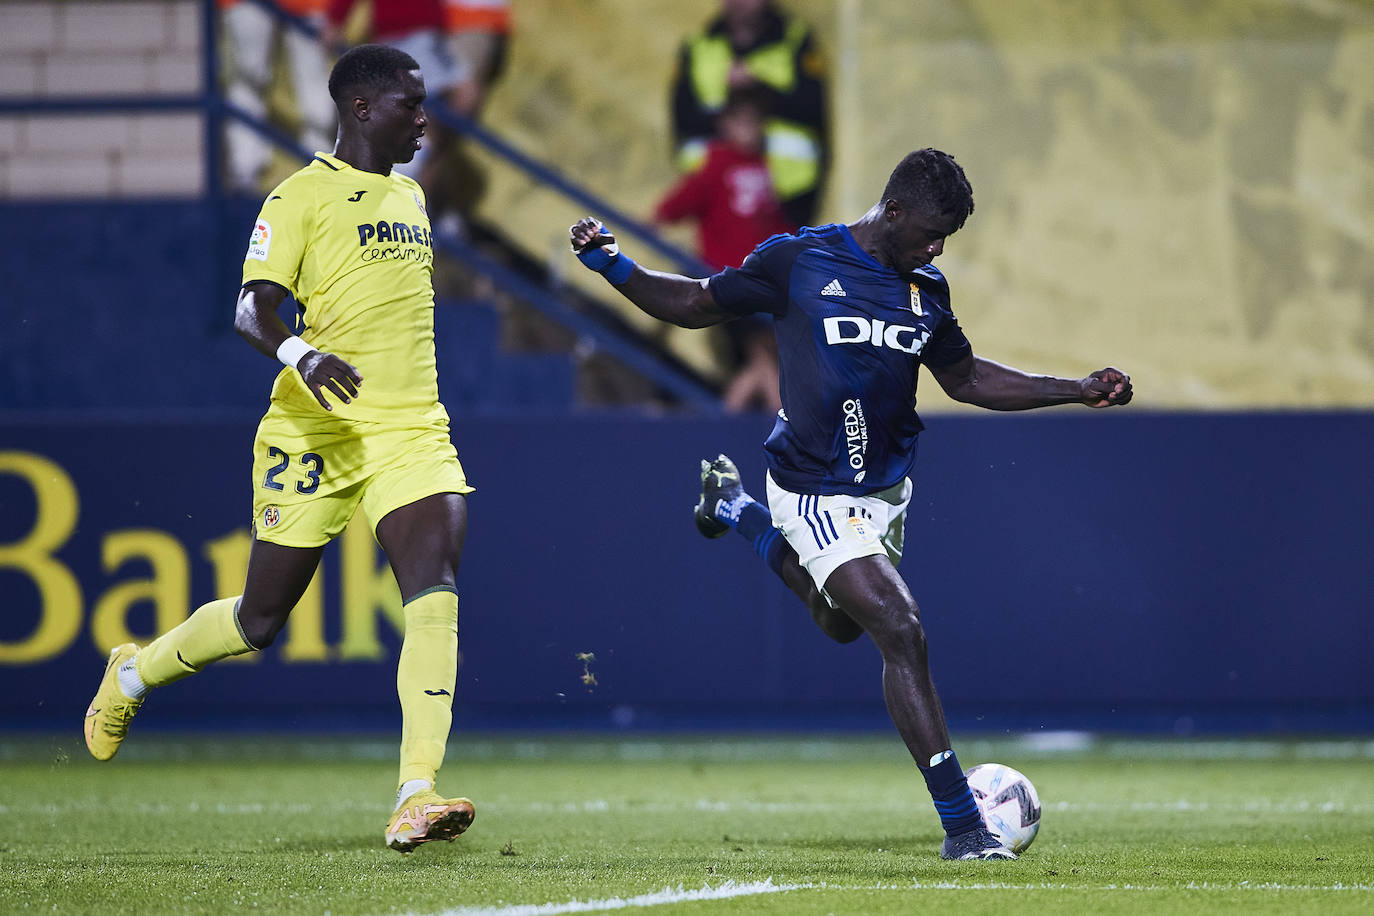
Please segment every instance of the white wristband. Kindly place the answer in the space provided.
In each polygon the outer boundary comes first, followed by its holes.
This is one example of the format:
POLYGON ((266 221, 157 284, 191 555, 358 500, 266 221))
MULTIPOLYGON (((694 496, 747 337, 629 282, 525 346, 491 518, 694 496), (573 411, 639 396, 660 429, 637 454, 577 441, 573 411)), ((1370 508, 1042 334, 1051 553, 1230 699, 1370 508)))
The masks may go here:
POLYGON ((286 338, 277 349, 276 354, 279 361, 291 368, 296 368, 303 357, 316 349, 298 336, 293 335, 286 338))

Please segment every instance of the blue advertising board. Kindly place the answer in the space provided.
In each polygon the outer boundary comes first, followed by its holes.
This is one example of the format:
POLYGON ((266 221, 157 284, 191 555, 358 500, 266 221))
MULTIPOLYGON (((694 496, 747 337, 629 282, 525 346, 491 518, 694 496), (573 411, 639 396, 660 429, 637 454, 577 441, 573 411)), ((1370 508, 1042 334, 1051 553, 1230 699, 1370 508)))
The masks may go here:
MULTIPOLYGON (((1374 557, 1368 520, 1374 515, 1374 413, 1176 415, 1066 410, 1033 414, 935 417, 923 437, 902 569, 922 607, 935 675, 955 727, 1365 729, 1374 721, 1374 680, 1366 660, 1374 639, 1374 557)), ((586 415, 512 418, 455 417, 452 433, 472 483, 468 540, 459 580, 461 663, 454 719, 460 726, 634 727, 760 725, 883 726, 879 658, 869 641, 833 645, 740 538, 704 541, 691 523, 700 459, 724 450, 737 459, 752 490, 761 491, 767 418, 681 419, 586 415)), ((249 545, 252 417, 165 416, 150 420, 13 415, 0 422, 0 714, 5 729, 75 729, 113 643, 149 640, 206 601, 240 591, 249 545)), ((230 660, 152 695, 141 727, 389 728, 399 719, 393 684, 400 621, 395 583, 361 518, 326 553, 318 578, 274 646, 245 660, 230 660)))

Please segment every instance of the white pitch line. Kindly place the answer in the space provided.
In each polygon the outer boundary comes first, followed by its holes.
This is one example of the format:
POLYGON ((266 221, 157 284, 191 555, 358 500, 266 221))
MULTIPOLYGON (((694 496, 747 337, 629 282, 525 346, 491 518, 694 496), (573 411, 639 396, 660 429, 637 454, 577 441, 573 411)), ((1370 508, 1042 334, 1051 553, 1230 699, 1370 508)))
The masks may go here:
POLYGON ((659 891, 627 898, 617 897, 594 900, 578 900, 537 904, 520 904, 497 907, 465 907, 443 911, 436 916, 553 916, 557 914, 580 913, 648 907, 694 901, 726 899, 736 897, 785 892, 812 887, 814 885, 774 885, 770 879, 744 884, 728 881, 714 888, 708 885, 696 890, 685 890, 681 885, 676 889, 666 887, 659 891))
MULTIPOLYGON (((1210 882, 1192 882, 1169 885, 1110 884, 1100 885, 1077 885, 1061 883, 1041 883, 1019 884, 996 882, 987 883, 933 882, 913 881, 908 887, 920 890, 1004 890, 1027 891, 1051 890, 1056 891, 1131 891, 1164 892, 1181 890, 1234 892, 1255 891, 1309 892, 1374 892, 1374 884, 1367 883, 1323 885, 1284 884, 1273 882, 1243 882, 1235 884, 1225 884, 1210 882)), ((895 886, 881 886, 870 888, 843 888, 847 890, 860 890, 899 889, 895 886)))
POLYGON ((803 890, 817 890, 833 892, 925 890, 962 891, 1077 891, 1081 892, 1126 891, 1159 893, 1180 891, 1241 892, 1374 892, 1374 884, 1365 883, 1324 885, 1286 884, 1267 882, 1228 884, 1208 882, 1192 882, 1169 885, 1113 884, 1093 885, 1076 885, 1061 883, 962 882, 948 881, 931 882, 914 880, 909 884, 883 884, 856 886, 820 883, 774 885, 770 877, 766 881, 741 884, 729 880, 714 888, 708 885, 696 890, 665 888, 661 891, 625 898, 621 897, 488 907, 464 907, 440 912, 433 916, 544 916, 649 907, 678 903, 803 890))

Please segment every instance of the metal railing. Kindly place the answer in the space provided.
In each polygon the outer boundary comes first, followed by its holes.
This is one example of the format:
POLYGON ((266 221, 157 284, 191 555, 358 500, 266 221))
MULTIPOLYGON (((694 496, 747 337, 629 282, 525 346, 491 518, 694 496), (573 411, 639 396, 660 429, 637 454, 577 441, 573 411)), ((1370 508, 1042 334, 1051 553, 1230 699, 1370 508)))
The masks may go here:
MULTIPOLYGON (((51 115, 121 111, 200 112, 204 119, 204 171, 207 203, 222 213, 228 199, 223 176, 222 134, 229 120, 251 129, 275 147, 305 163, 313 155, 288 134, 227 100, 221 89, 218 16, 214 0, 197 0, 201 13, 202 67, 200 92, 142 97, 86 96, 0 99, 0 115, 51 115)), ((570 302, 564 290, 536 282, 503 265, 457 237, 436 231, 435 243, 441 250, 492 280, 495 285, 575 334, 587 349, 604 352, 644 376, 686 406, 710 415, 722 412, 719 395, 711 387, 658 354, 653 346, 579 309, 570 302)), ((558 170, 513 146, 488 127, 460 115, 437 100, 426 105, 427 114, 451 130, 474 141, 536 182, 550 187, 637 236, 687 274, 703 276, 711 271, 696 257, 663 239, 650 227, 562 175, 558 170)), ((286 12, 268 0, 247 0, 271 12, 280 22, 318 38, 314 24, 286 12)), ((216 252, 226 250, 220 238, 207 240, 216 252)))

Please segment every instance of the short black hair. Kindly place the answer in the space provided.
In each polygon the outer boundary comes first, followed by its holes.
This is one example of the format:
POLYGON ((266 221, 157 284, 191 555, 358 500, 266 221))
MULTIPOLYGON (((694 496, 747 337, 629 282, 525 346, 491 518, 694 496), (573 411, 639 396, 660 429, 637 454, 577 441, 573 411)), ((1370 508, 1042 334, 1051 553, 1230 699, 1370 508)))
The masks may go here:
POLYGON ((401 84, 399 72, 419 69, 419 65, 411 55, 399 49, 379 44, 364 44, 349 48, 341 55, 331 71, 328 82, 328 90, 336 105, 346 105, 356 91, 365 90, 373 92, 397 89, 401 84))
POLYGON ((883 192, 883 200, 893 199, 904 208, 911 208, 939 219, 952 232, 960 229, 975 209, 971 185, 962 169, 950 154, 931 148, 910 152, 894 169, 883 192))

